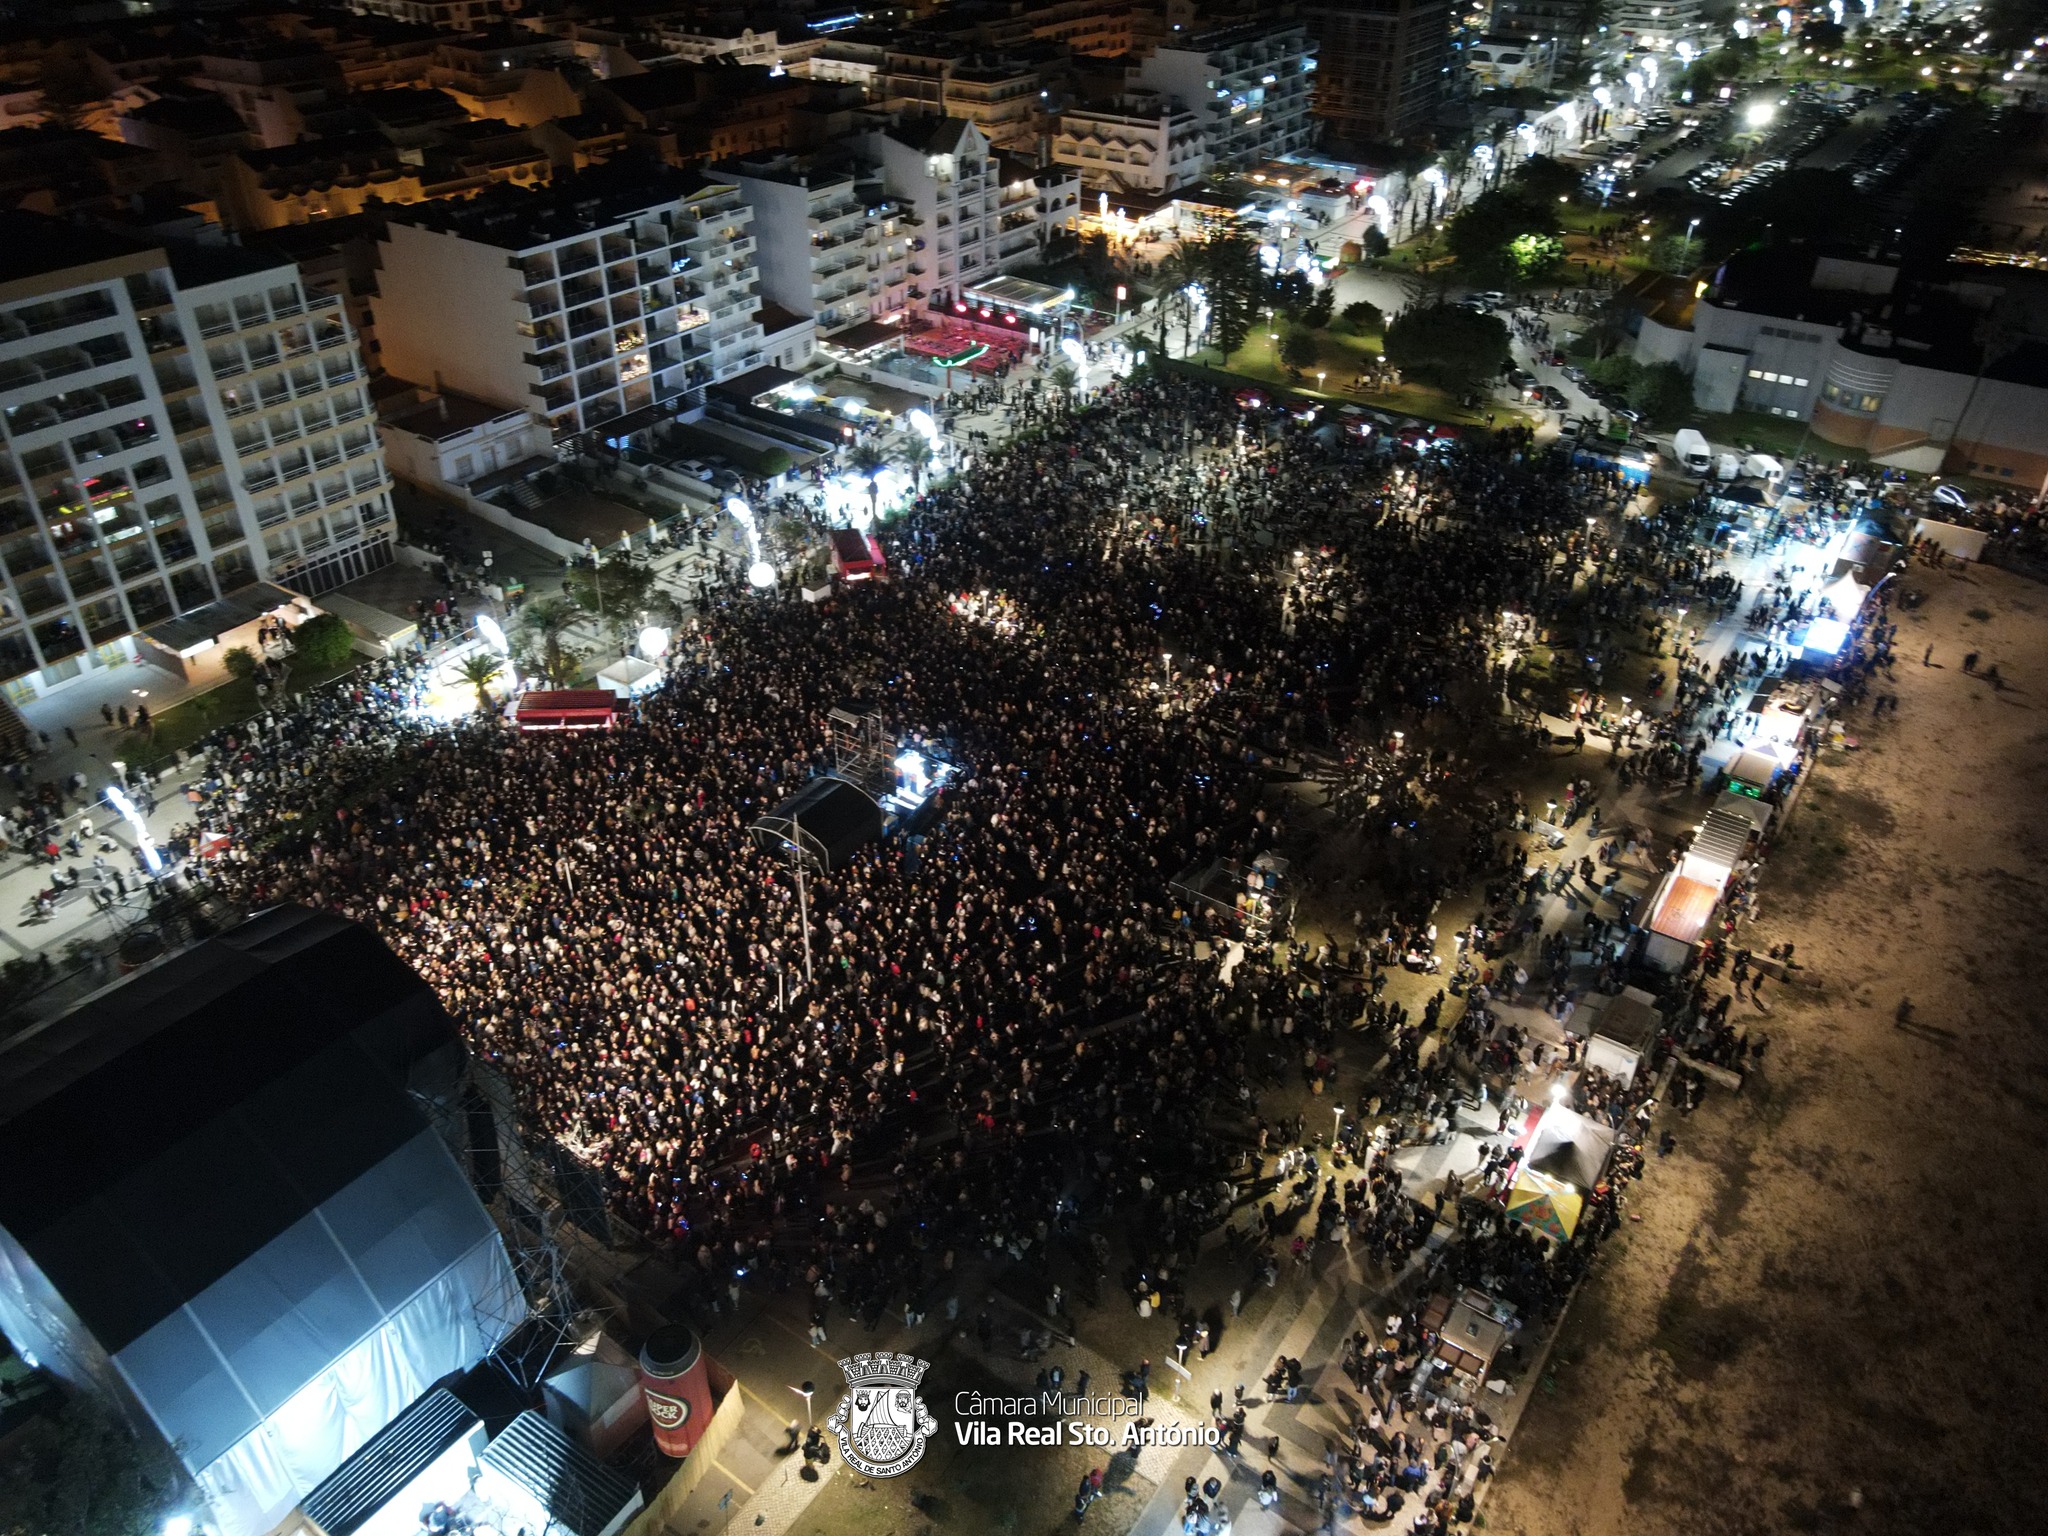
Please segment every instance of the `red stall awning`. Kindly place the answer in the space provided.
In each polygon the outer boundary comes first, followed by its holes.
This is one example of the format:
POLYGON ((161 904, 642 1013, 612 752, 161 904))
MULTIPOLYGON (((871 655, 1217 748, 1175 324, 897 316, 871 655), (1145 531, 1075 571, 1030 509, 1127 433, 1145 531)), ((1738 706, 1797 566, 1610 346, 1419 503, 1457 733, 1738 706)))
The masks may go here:
POLYGON ((522 731, 604 729, 612 724, 618 701, 613 693, 601 690, 532 691, 521 698, 516 711, 516 724, 522 731))

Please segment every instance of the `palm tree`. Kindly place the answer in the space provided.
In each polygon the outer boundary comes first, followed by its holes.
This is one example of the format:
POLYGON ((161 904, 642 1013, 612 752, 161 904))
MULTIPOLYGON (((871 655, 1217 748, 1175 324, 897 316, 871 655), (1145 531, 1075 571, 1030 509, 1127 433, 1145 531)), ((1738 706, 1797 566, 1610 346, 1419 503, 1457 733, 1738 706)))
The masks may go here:
POLYGON ((476 690, 479 712, 488 712, 491 706, 488 688, 503 672, 500 659, 488 652, 479 651, 467 658, 459 669, 462 680, 476 690))
POLYGON ((1079 374, 1070 360, 1063 359, 1051 370, 1050 379, 1062 397, 1070 397, 1079 380, 1079 374))
POLYGON ((924 491, 926 473, 935 456, 930 442, 921 435, 912 435, 903 446, 903 458, 915 477, 919 494, 924 491))
POLYGON ((870 441, 862 441, 853 448, 849 456, 849 463, 854 472, 867 481, 871 502, 871 520, 879 521, 879 490, 878 477, 888 466, 888 458, 877 445, 870 441))
POLYGON ((565 681, 564 672, 570 670, 569 655, 563 645, 564 637, 577 621, 580 614, 574 604, 562 598, 544 598, 528 603, 522 613, 522 630, 539 647, 540 663, 537 669, 550 682, 559 685, 565 681))

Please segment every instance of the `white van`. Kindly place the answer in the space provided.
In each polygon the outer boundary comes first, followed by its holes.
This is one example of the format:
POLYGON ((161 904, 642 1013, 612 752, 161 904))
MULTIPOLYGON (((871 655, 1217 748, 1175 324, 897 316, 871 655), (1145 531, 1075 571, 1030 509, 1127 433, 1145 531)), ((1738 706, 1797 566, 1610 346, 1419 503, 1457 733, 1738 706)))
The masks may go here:
POLYGON ((1785 476, 1785 470, 1781 462, 1771 456, 1760 454, 1750 454, 1746 460, 1743 472, 1745 476, 1763 481, 1774 492, 1781 487, 1785 476))
POLYGON ((1673 439, 1673 452, 1681 467, 1689 473, 1697 475, 1706 475, 1713 468, 1713 458, 1708 445, 1702 434, 1688 427, 1675 433, 1673 439))
POLYGON ((1742 466, 1742 458, 1729 452, 1718 455, 1715 471, 1716 478, 1721 481, 1732 481, 1740 477, 1742 466))

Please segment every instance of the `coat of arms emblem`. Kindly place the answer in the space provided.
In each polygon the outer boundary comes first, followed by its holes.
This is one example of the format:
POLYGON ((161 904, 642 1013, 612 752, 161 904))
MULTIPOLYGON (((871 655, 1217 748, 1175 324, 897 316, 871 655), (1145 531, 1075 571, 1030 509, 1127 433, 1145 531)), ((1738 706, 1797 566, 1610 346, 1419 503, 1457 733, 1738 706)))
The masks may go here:
POLYGON ((870 1477, 893 1477, 908 1471, 920 1459, 928 1438, 937 1433, 937 1424, 916 1390, 929 1364, 906 1354, 877 1352, 859 1354, 840 1363, 849 1390, 827 1421, 846 1463, 870 1477))

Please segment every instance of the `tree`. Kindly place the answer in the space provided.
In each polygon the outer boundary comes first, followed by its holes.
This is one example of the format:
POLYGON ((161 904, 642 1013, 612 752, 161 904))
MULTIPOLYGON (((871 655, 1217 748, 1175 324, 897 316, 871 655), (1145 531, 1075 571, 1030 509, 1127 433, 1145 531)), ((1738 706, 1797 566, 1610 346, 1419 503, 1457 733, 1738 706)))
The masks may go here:
POLYGON ((1530 232, 1519 235, 1509 242, 1508 251, 1513 271, 1513 281, 1524 286, 1533 286, 1554 275, 1564 263, 1565 251, 1561 240, 1554 236, 1530 232))
POLYGON ((1640 365, 1630 356, 1618 353, 1596 359, 1587 365, 1585 371, 1590 382, 1626 392, 1633 388, 1640 372, 1640 365))
POLYGON ((920 495, 924 489, 927 472, 934 456, 930 442, 921 435, 913 435, 906 440, 902 450, 905 463, 912 472, 920 495))
POLYGON ((464 682, 475 689, 479 713, 487 713, 491 708, 488 686, 503 674, 502 663, 497 656, 487 651, 479 651, 466 658, 459 670, 464 682))
POLYGON ((1651 425, 1661 427, 1674 425, 1683 420, 1693 405, 1691 380, 1677 364, 1661 363, 1641 368, 1628 388, 1628 399, 1631 406, 1640 411, 1651 425))
POLYGON ((871 501, 871 519, 879 521, 879 476, 888 466, 888 458, 874 442, 865 440, 856 444, 849 456, 849 465, 858 477, 866 481, 871 501))
POLYGON ((793 466, 793 458, 787 450, 779 447, 770 447, 759 451, 753 466, 756 478, 766 481, 787 473, 793 466))
POLYGON ((345 621, 336 615, 321 613, 301 623, 290 635, 294 648, 293 665, 295 670, 310 672, 330 671, 343 665, 353 652, 354 638, 345 621))
POLYGON ((1335 304, 1334 286, 1326 281, 1318 288, 1301 316, 1302 323, 1312 329, 1319 330, 1327 328, 1332 320, 1335 304))
POLYGON ((1215 342, 1225 362, 1244 345, 1258 314, 1266 289, 1256 241, 1248 234, 1231 232, 1214 235, 1196 246, 1195 253, 1208 303, 1215 342))
POLYGON ((1364 335, 1382 329, 1385 323, 1383 314, 1379 307, 1366 300, 1356 300, 1344 306, 1342 318, 1355 334, 1364 335))
POLYGON ((1991 0, 1984 13, 1985 24, 1991 34, 1991 51, 2004 52, 2029 46, 2037 36, 2048 33, 2048 0, 1991 0))
POLYGON ((1555 249, 1555 259, 1562 259, 1562 247, 1556 244, 1561 231, 1553 209, 1516 190, 1485 192, 1451 219, 1445 233, 1446 246, 1463 277, 1475 285, 1506 284, 1519 278, 1524 259, 1539 264, 1551 255, 1539 242, 1549 241, 1555 249))
POLYGON ((224 667, 230 676, 238 680, 247 680, 253 677, 258 667, 257 657, 248 647, 237 646, 227 651, 223 658, 224 667))
POLYGON ((547 681, 556 686, 564 686, 573 681, 580 672, 582 658, 563 646, 564 637, 577 621, 579 613, 573 603, 562 598, 542 598, 527 604, 521 615, 521 634, 538 648, 535 669, 547 681))
POLYGON ((1581 173, 1547 155, 1532 155, 1518 167, 1512 183, 1513 189, 1537 203, 1554 205, 1578 191, 1582 183, 1581 173))
POLYGON ((1303 329, 1291 329, 1281 340, 1279 347, 1279 359, 1291 374, 1298 377, 1303 370, 1313 367, 1318 357, 1318 348, 1313 334, 1303 329))
POLYGON ((1063 358, 1051 369, 1050 380, 1059 394, 1064 397, 1070 397, 1079 381, 1079 374, 1070 360, 1063 358))
POLYGON ((1360 242, 1363 253, 1367 258, 1376 261, 1384 258, 1391 251, 1390 243, 1384 231, 1376 223, 1366 228, 1361 237, 1360 242))
POLYGON ((1386 326, 1383 351, 1388 361, 1406 373, 1455 391, 1465 389, 1497 375, 1510 358, 1507 326, 1497 317, 1457 306, 1410 306, 1386 326))
POLYGON ((159 1443, 138 1438, 112 1410, 80 1394, 52 1413, 34 1416, 0 1448, 0 1531, 12 1536, 34 1536, 62 1532, 69 1536, 141 1536, 158 1531, 188 1496, 182 1472, 159 1443))
POLYGON ((642 615, 669 615, 675 607, 671 599, 657 589, 654 573, 637 556, 615 552, 603 555, 601 564, 591 560, 571 566, 564 581, 567 598, 582 612, 598 618, 621 653, 627 649, 642 623, 642 615))

